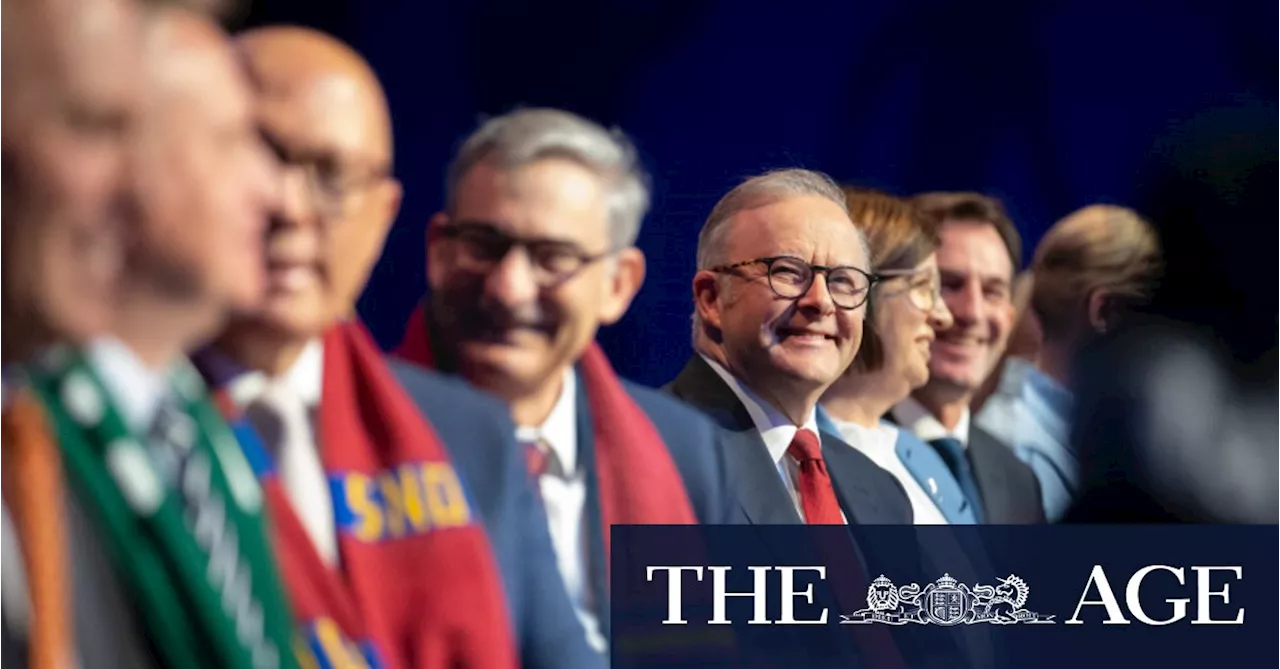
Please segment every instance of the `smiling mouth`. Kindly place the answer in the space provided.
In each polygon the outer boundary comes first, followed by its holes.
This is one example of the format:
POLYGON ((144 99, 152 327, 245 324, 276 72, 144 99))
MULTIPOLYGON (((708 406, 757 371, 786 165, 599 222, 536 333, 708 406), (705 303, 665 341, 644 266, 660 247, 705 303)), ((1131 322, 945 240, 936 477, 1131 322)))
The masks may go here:
POLYGON ((779 339, 795 339, 800 341, 817 342, 828 340, 834 340, 836 336, 820 332, 800 329, 788 328, 783 328, 778 331, 779 339))
POLYGON ((969 348, 977 348, 987 346, 988 340, 975 337, 943 337, 936 340, 939 343, 954 347, 969 348))

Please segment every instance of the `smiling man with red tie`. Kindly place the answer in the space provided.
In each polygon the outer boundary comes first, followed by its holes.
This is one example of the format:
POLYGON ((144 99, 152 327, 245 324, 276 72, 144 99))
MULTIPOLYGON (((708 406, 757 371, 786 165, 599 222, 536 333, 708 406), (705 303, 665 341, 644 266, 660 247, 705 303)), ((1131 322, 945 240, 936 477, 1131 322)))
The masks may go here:
MULTIPOLYGON (((849 217, 845 196, 826 174, 790 168, 747 179, 717 202, 700 233, 693 289, 695 304, 693 345, 696 353, 666 390, 701 409, 738 438, 730 456, 742 510, 751 524, 912 524, 913 512, 903 489, 891 475, 835 435, 819 430, 816 408, 821 395, 849 367, 861 344, 865 306, 874 278, 870 273, 866 240, 849 217)), ((852 541, 831 543, 829 534, 813 535, 829 567, 843 566, 833 579, 849 577, 836 590, 864 594, 870 579, 851 564, 862 562, 852 541)), ((852 636, 863 667, 904 667, 899 651, 883 630, 855 629, 852 636)), ((816 661, 830 662, 834 657, 822 653, 816 661)))
POLYGON ((773 172, 747 180, 724 196, 712 211, 699 237, 698 270, 693 281, 695 304, 693 344, 696 354, 667 390, 705 411, 727 430, 749 436, 757 447, 733 452, 745 481, 738 492, 749 521, 758 524, 911 524, 913 513, 901 488, 893 477, 833 435, 820 432, 816 418, 817 400, 850 364, 861 343, 866 301, 874 278, 869 274, 865 239, 850 219, 842 192, 823 174, 795 169, 773 172))

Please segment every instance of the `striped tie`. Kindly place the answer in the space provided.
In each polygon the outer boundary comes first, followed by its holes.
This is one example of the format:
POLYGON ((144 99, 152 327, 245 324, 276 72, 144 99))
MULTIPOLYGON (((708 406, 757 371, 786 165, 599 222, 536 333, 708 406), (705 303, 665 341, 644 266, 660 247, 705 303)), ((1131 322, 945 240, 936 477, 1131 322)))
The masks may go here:
POLYGON ((207 557, 206 576, 221 597, 221 608, 236 624, 236 637, 251 652, 255 668, 270 669, 279 666, 279 658, 276 650, 266 637, 263 612, 253 593, 251 571, 241 559, 236 529, 227 517, 226 502, 212 486, 212 460, 194 447, 198 435, 195 421, 178 405, 178 398, 170 396, 160 406, 147 438, 161 471, 180 493, 187 527, 207 557))

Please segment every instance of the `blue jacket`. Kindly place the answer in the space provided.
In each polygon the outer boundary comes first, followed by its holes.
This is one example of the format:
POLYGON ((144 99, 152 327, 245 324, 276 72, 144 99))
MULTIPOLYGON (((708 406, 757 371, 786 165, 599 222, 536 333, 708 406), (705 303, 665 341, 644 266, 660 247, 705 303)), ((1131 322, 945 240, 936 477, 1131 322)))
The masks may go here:
POLYGON ((468 498, 481 517, 499 565, 523 667, 545 669, 606 668, 606 658, 589 647, 559 572, 544 512, 536 500, 521 452, 515 442, 515 429, 506 406, 462 382, 391 359, 388 366, 442 440, 467 489, 468 498))
MULTIPOLYGON (((976 518, 960 487, 944 461, 938 453, 909 431, 899 428, 895 445, 895 454, 915 480, 930 497, 950 524, 975 524, 976 518)), ((823 408, 818 406, 817 423, 820 430, 837 435, 841 434, 835 423, 823 408)))

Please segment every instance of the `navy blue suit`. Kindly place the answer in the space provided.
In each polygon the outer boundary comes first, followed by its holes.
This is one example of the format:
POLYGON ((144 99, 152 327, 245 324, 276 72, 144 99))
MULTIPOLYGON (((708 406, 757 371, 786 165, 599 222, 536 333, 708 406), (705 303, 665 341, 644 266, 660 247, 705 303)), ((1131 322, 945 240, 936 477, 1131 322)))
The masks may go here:
MULTIPOLYGON (((623 387, 640 409, 645 412, 661 436, 680 475, 696 517, 702 524, 729 524, 736 518, 733 490, 729 486, 722 434, 714 424, 696 410, 657 391, 623 380, 623 387)), ((585 474, 587 493, 584 515, 588 546, 588 576, 596 593, 608 593, 603 536, 603 520, 600 514, 599 491, 596 475, 594 434, 591 411, 585 383, 579 382, 577 386, 576 409, 576 431, 581 469, 585 474)), ((597 612, 602 634, 610 639, 610 619, 607 611, 597 612)))
POLYGON ((695 514, 701 524, 731 524, 737 517, 734 492, 728 482, 725 434, 716 424, 696 409, 663 393, 623 380, 623 386, 638 406, 647 414, 664 441, 675 465, 680 473, 695 514))
POLYGON ((571 604, 558 569, 545 514, 536 500, 522 455, 515 441, 515 429, 505 405, 462 382, 395 360, 388 360, 388 366, 439 436, 448 451, 487 532, 501 572, 515 635, 519 644, 522 666, 528 669, 591 668, 608 666, 605 657, 591 649, 571 604))
MULTIPOLYGON (((704 411, 723 428, 732 433, 735 440, 730 476, 737 491, 741 512, 751 524, 796 524, 802 522, 778 474, 777 469, 745 407, 724 380, 698 355, 694 355, 679 375, 663 389, 704 411)), ((850 523, 869 524, 912 524, 915 517, 905 493, 895 478, 855 449, 842 442, 838 434, 821 433, 822 452, 841 506, 850 523)))

